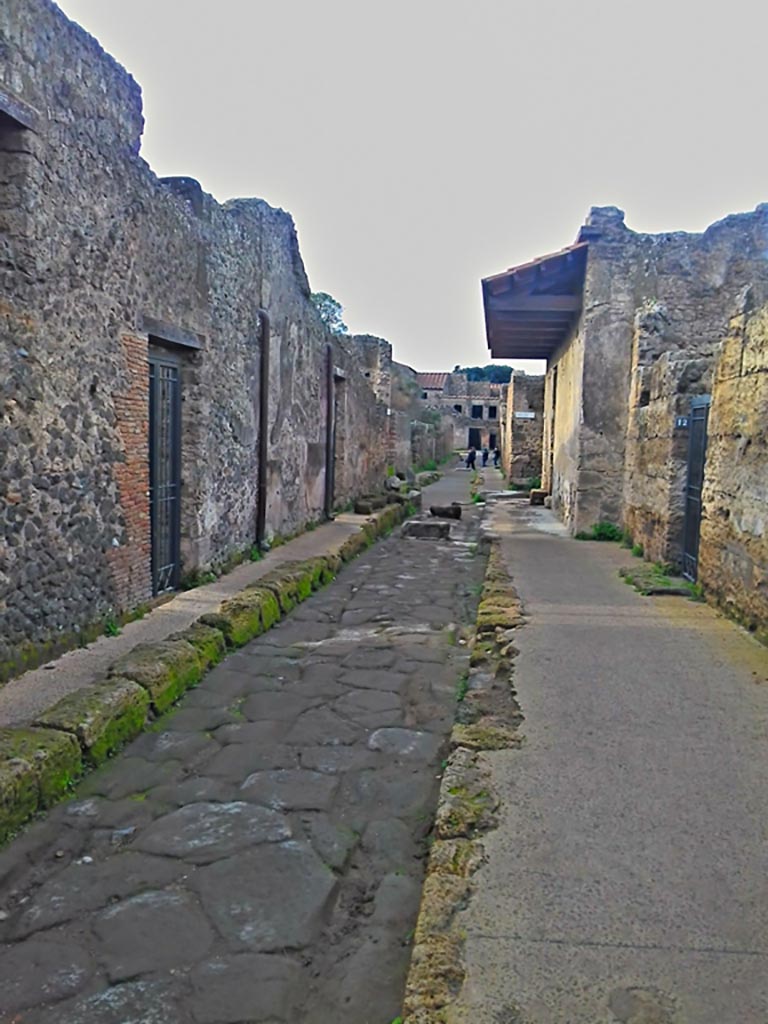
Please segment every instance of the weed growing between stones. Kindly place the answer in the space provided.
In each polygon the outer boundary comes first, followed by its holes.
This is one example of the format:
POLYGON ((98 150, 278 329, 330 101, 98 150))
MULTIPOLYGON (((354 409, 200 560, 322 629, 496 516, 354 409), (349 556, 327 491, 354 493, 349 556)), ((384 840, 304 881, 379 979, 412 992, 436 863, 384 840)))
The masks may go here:
POLYGON ((456 692, 456 701, 460 703, 464 700, 468 691, 469 682, 468 679, 468 673, 464 672, 460 677, 457 683, 456 692))
POLYGON ((701 600, 703 596, 700 585, 695 584, 674 573, 673 567, 659 563, 645 563, 636 567, 626 567, 619 570, 619 574, 628 584, 633 586, 638 592, 646 596, 664 594, 685 596, 695 600, 701 600))
POLYGON ((105 618, 103 631, 105 636, 114 637, 120 635, 121 629, 117 619, 112 615, 110 615, 105 618))
POLYGON ((615 524, 604 520, 593 525, 589 531, 580 531, 574 535, 576 540, 588 540, 618 542, 624 540, 624 532, 615 524))

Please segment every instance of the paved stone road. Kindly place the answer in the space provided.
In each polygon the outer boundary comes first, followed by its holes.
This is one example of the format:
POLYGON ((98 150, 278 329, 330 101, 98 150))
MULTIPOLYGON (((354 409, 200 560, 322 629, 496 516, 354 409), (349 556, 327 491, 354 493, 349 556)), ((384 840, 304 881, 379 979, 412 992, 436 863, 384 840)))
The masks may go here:
MULTIPOLYGON (((455 643, 454 624, 472 622, 483 565, 470 543, 476 519, 470 507, 448 543, 391 537, 377 545, 277 627, 225 661, 169 715, 110 764, 84 781, 74 801, 61 805, 0 853, 0 1021, 4 1024, 276 1024, 387 1024, 398 1014, 420 893, 425 842, 435 805, 442 749, 454 717, 456 684, 467 662, 462 647, 455 643)), ((468 496, 469 473, 455 472, 438 488, 439 500, 468 496)))

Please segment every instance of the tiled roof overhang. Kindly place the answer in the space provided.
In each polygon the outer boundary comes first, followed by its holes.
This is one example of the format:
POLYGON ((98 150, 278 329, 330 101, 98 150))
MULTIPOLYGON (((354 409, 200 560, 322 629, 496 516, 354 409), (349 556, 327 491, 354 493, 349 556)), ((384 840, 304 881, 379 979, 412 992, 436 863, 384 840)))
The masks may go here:
POLYGON ((548 359, 568 335, 581 312, 588 243, 581 242, 559 251, 482 280, 482 288, 488 346, 494 359, 548 359))
POLYGON ((428 373, 417 373, 418 382, 422 388, 427 390, 432 389, 444 389, 448 374, 444 372, 442 373, 428 373))

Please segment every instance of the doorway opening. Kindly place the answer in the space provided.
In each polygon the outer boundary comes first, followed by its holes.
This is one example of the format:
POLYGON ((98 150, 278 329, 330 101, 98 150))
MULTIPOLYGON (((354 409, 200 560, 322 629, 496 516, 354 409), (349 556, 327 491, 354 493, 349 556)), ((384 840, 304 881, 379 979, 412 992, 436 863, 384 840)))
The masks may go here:
POLYGON ((468 435, 468 447, 474 447, 479 450, 482 447, 481 438, 481 430, 478 428, 469 428, 468 435))
POLYGON ((170 353, 157 349, 149 349, 149 432, 151 555, 152 589, 154 596, 178 588, 180 569, 181 418, 181 369, 179 361, 170 353))
POLYGON ((702 505, 702 494, 707 442, 707 432, 710 401, 710 396, 700 396, 692 400, 689 427, 688 463, 685 496, 685 518, 683 548, 683 575, 692 582, 696 582, 698 571, 698 559, 702 505))

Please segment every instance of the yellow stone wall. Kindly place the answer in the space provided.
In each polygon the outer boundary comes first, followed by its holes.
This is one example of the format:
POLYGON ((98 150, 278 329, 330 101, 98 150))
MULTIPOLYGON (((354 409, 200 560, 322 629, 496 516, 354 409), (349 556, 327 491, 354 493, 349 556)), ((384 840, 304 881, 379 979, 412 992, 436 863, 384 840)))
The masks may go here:
POLYGON ((733 319, 729 335, 722 345, 712 393, 705 472, 699 562, 699 578, 709 596, 768 643, 768 304, 733 319))

